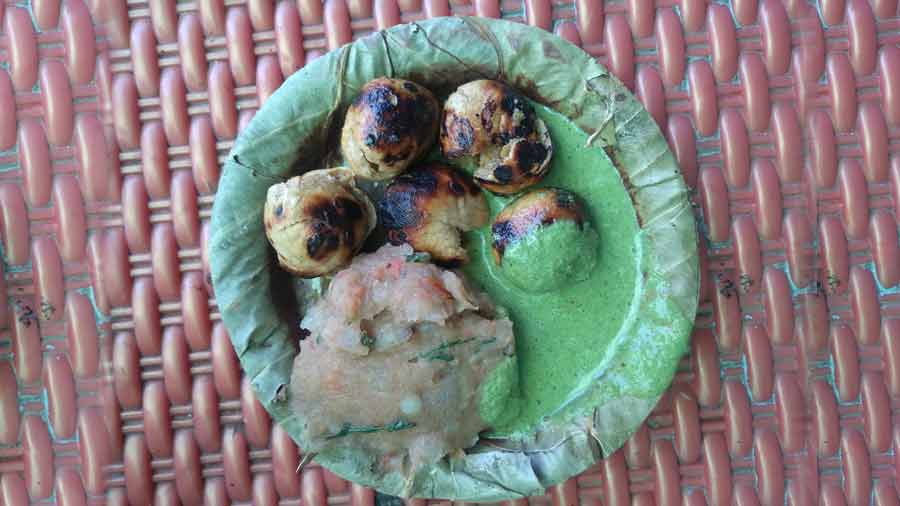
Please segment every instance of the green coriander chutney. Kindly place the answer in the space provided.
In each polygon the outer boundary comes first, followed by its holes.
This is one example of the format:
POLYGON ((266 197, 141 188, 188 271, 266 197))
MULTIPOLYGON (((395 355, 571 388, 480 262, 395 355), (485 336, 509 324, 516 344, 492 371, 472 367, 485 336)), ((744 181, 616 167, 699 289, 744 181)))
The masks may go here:
MULTIPOLYGON (((537 113, 546 123, 555 146, 550 173, 537 187, 559 187, 576 193, 584 202, 589 221, 600 238, 595 250, 584 251, 585 258, 596 254, 596 264, 585 281, 569 280, 557 289, 542 293, 529 293, 511 283, 495 264, 491 250, 491 225, 466 233, 466 244, 471 259, 463 269, 466 275, 486 290, 496 303, 508 309, 516 334, 520 389, 517 406, 509 404, 504 396, 496 400, 503 408, 492 405, 491 390, 487 384, 481 410, 496 412, 501 409, 518 415, 495 425, 492 435, 511 437, 530 433, 537 424, 557 411, 583 379, 601 364, 611 342, 618 332, 632 303, 639 266, 635 240, 639 228, 631 200, 617 171, 601 148, 584 148, 588 136, 563 116, 545 107, 536 104, 537 113)), ((535 250, 549 253, 528 258, 530 269, 558 270, 563 251, 550 254, 553 249, 545 245, 535 250)), ((502 208, 514 198, 487 194, 492 220, 502 208)), ((558 244, 559 250, 575 248, 574 244, 558 244)), ((560 230, 554 236, 566 237, 566 230, 560 230)), ((503 381, 498 373, 491 380, 503 381)))

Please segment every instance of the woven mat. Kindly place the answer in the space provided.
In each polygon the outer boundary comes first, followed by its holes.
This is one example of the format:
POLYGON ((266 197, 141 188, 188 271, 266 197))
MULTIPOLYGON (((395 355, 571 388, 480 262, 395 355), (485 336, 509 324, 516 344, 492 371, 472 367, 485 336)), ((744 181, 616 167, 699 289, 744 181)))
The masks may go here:
POLYGON ((632 88, 668 136, 704 218, 702 299, 692 346, 669 393, 625 448, 587 472, 528 501, 532 504, 599 505, 898 505, 900 466, 900 28, 897 0, 735 0, 716 4, 701 0, 576 0, 451 0, 198 0, 1 0, 0 7, 0 233, 2 240, 0 334, 0 504, 191 504, 372 505, 374 492, 347 483, 314 464, 295 474, 302 452, 270 421, 243 380, 209 286, 205 241, 221 161, 236 134, 284 78, 306 62, 363 34, 403 22, 451 14, 501 17, 537 25, 583 46, 632 88))

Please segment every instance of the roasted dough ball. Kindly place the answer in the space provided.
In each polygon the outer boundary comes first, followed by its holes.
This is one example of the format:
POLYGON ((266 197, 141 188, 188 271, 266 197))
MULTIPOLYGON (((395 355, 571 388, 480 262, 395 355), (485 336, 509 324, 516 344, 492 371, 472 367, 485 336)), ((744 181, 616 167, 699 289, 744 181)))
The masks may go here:
POLYGON ((597 262, 599 237, 589 221, 584 206, 575 194, 566 190, 554 188, 545 188, 527 192, 506 206, 497 216, 492 227, 493 241, 492 245, 493 255, 499 270, 508 281, 525 292, 539 293, 559 289, 570 283, 583 281, 589 277, 597 262))
POLYGON ((347 111, 341 137, 341 149, 346 162, 354 173, 361 177, 378 180, 388 179, 403 172, 432 146, 436 138, 439 118, 439 105, 432 93, 421 85, 401 79, 379 78, 365 84, 359 95, 347 111))
POLYGON ((394 179, 386 189, 379 207, 381 222, 386 230, 389 242, 394 245, 409 244, 417 251, 429 253, 434 261, 444 265, 455 266, 466 262, 468 258, 462 243, 461 232, 484 226, 489 221, 489 209, 485 198, 478 186, 464 173, 443 164, 431 163, 416 168, 394 179))
POLYGON ((375 208, 369 199, 355 186, 352 173, 345 168, 314 170, 269 187, 264 212, 264 220, 267 237, 277 253, 280 265, 290 272, 303 277, 316 277, 332 273, 350 262, 376 224, 375 208))
POLYGON ((464 157, 477 157, 478 167, 474 175, 476 183, 494 193, 501 194, 514 194, 540 181, 549 170, 553 149, 551 139, 545 124, 536 114, 533 107, 523 96, 507 85, 492 80, 477 80, 461 86, 447 99, 444 108, 440 136, 441 147, 444 155, 450 159, 464 157))

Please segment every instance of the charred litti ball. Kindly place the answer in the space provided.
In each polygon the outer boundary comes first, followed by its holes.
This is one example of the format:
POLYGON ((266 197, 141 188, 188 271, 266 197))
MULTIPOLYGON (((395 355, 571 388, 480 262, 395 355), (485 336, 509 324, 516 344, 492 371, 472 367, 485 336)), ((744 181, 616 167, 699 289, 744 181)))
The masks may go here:
POLYGON ((464 173, 443 164, 432 163, 417 167, 407 173, 395 178, 385 190, 384 197, 379 206, 381 221, 387 232, 388 240, 395 245, 408 243, 417 251, 429 253, 434 261, 443 265, 456 266, 466 262, 468 258, 462 243, 461 232, 484 226, 489 221, 489 210, 486 199, 477 185, 464 173))
POLYGON ((496 194, 514 194, 540 181, 548 172, 553 151, 550 135, 545 125, 526 98, 510 87, 497 81, 477 80, 461 86, 447 99, 444 108, 440 135, 441 149, 447 158, 476 157, 478 166, 474 176, 478 184, 496 194))
POLYGON ((373 204, 355 185, 352 173, 344 167, 308 172, 272 186, 268 190, 264 213, 264 220, 267 237, 277 253, 280 265, 287 270, 302 277, 315 277, 329 274, 349 264, 376 223, 376 213, 373 204))
POLYGON ((410 81, 382 77, 371 81, 364 85, 359 95, 347 111, 341 137, 341 148, 345 161, 356 175, 369 179, 381 180, 390 178, 403 172, 432 146, 437 136, 439 117, 439 104, 431 92, 422 86, 410 81))
POLYGON ((583 281, 589 277, 597 262, 599 237, 589 221, 584 206, 575 194, 564 189, 546 188, 527 192, 506 206, 497 216, 492 227, 494 257, 500 271, 509 282, 524 291, 537 293, 560 289, 568 283, 583 281))

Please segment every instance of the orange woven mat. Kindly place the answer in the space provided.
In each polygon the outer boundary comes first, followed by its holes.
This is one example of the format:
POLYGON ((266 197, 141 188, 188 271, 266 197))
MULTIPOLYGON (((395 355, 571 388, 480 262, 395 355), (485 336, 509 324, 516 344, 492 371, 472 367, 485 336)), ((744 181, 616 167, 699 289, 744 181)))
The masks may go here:
POLYGON ((312 464, 296 475, 301 452, 261 408, 242 376, 211 292, 204 246, 220 165, 236 134, 286 76, 321 54, 366 33, 398 23, 451 14, 501 17, 540 26, 586 48, 636 92, 668 137, 704 219, 701 304, 691 351, 656 411, 624 448, 582 475, 527 501, 532 504, 639 505, 899 505, 900 453, 900 23, 897 0, 734 0, 720 3, 703 0, 473 0, 111 0, 0 0, 0 233, 2 240, 0 330, 0 504, 191 504, 372 505, 375 495, 312 464))

